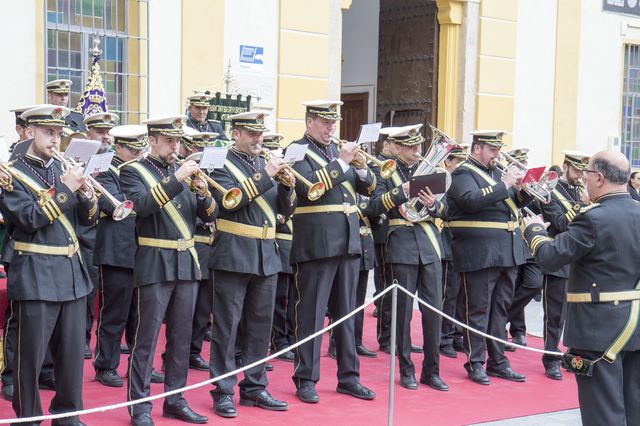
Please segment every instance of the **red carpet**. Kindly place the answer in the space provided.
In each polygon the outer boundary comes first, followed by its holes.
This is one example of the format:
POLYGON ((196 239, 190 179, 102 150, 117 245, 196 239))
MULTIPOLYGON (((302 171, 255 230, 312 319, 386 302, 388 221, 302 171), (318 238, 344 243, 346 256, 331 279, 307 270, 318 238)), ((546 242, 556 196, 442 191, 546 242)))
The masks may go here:
MULTIPOLYGON (((468 380, 463 366, 464 358, 451 359, 441 356, 441 375, 450 387, 450 392, 438 392, 421 384, 418 391, 409 391, 395 384, 394 422, 399 425, 418 424, 459 425, 510 418, 574 408, 578 406, 575 378, 564 372, 564 380, 559 382, 545 378, 539 354, 519 350, 508 355, 515 370, 528 376, 526 383, 515 383, 493 378, 490 386, 477 385, 468 380)), ((268 388, 273 395, 288 402, 291 409, 286 412, 270 412, 258 408, 238 407, 239 414, 236 419, 222 419, 214 414, 208 386, 186 393, 186 399, 197 412, 209 416, 209 423, 280 425, 284 423, 314 425, 381 425, 387 422, 389 356, 380 352, 377 359, 361 358, 361 382, 378 393, 375 401, 363 401, 334 392, 337 383, 335 362, 326 355, 322 357, 322 378, 317 387, 321 402, 315 405, 302 404, 295 396, 295 389, 291 380, 293 364, 276 360, 272 362, 275 368, 269 375, 270 384, 268 388)), ((94 372, 90 361, 85 361, 84 402, 86 409, 125 401, 125 388, 107 388, 94 381, 94 372)), ((85 416, 81 419, 89 425, 129 425, 129 418, 125 408, 104 413, 85 416)), ((375 321, 368 309, 365 321, 365 345, 370 348, 378 348, 375 339, 375 321)), ((153 417, 157 425, 176 425, 185 423, 161 418, 162 400, 154 401, 153 417)), ((14 416, 9 402, 0 399, 0 419, 14 416)), ((208 379, 208 373, 189 370, 189 384, 208 379)), ((419 321, 413 320, 414 343, 421 343, 419 321)), ((52 391, 41 391, 45 411, 53 395, 52 391)), ((528 345, 541 347, 542 340, 528 336, 528 345)), ((413 359, 417 366, 417 377, 420 371, 421 354, 414 354, 413 359)), ((162 385, 152 384, 152 395, 163 392, 162 385)), ((124 376, 127 357, 123 355, 119 373, 124 376)), ((160 368, 159 353, 155 365, 160 368)), ((208 344, 205 344, 207 352, 204 357, 208 360, 208 344)))

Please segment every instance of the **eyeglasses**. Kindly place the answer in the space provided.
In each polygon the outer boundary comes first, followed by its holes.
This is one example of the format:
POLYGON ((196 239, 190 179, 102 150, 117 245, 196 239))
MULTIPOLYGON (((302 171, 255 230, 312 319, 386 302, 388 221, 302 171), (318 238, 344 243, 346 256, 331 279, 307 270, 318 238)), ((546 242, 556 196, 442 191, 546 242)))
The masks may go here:
POLYGON ((583 175, 586 175, 588 173, 601 173, 601 172, 594 170, 587 169, 583 169, 582 172, 583 175))

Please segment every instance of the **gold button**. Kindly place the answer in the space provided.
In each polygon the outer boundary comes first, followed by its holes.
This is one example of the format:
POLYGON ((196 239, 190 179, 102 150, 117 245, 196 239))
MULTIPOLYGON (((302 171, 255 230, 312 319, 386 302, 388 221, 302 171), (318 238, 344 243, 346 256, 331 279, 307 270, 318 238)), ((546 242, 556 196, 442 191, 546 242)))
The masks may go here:
POLYGON ((616 300, 612 303, 616 306, 620 305, 619 304, 619 301, 617 300, 616 300))

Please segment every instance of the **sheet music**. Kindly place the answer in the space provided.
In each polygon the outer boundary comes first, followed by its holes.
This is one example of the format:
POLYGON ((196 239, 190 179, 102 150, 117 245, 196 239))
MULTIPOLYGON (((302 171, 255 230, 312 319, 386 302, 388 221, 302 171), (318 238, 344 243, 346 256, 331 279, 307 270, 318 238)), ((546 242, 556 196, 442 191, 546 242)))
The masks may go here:
POLYGON ((93 140, 83 139, 77 139, 73 138, 64 153, 64 157, 73 159, 77 162, 87 162, 91 156, 96 154, 100 148, 102 142, 93 140))
POLYGON ((308 144, 292 144, 287 147, 284 158, 285 163, 291 164, 295 163, 304 159, 308 146, 308 144))
POLYGON ((86 166, 85 165, 84 175, 90 175, 96 173, 100 173, 108 171, 114 155, 114 152, 107 152, 107 153, 92 155, 89 159, 86 166))
POLYGON ((379 138, 379 134, 382 127, 382 123, 374 123, 368 124, 361 125, 361 127, 357 142, 359 144, 371 142, 377 142, 379 138))
POLYGON ((222 168, 227 157, 228 152, 228 148, 224 147, 206 147, 203 151, 199 166, 202 169, 209 171, 216 169, 222 168))

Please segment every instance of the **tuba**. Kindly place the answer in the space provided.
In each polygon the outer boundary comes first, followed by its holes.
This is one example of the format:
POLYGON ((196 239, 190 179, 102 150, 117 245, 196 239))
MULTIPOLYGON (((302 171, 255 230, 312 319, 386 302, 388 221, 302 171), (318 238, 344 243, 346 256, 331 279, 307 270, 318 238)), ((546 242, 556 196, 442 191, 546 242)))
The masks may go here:
MULTIPOLYGON (((435 173, 446 173, 446 190, 451 186, 451 176, 447 170, 438 166, 441 162, 445 160, 450 152, 456 144, 455 141, 443 132, 430 124, 432 135, 432 140, 428 151, 424 156, 416 155, 421 161, 412 176, 418 176, 427 175, 435 173)), ((423 221, 427 219, 429 215, 426 206, 419 207, 419 198, 415 197, 398 207, 400 214, 407 220, 414 223, 423 221)), ((445 194, 437 194, 436 197, 439 201, 445 194)))

